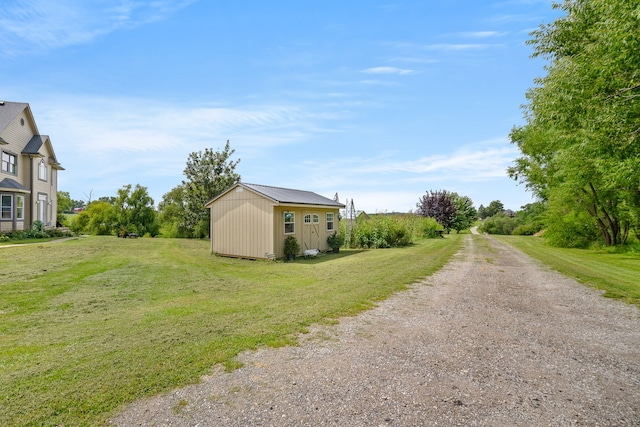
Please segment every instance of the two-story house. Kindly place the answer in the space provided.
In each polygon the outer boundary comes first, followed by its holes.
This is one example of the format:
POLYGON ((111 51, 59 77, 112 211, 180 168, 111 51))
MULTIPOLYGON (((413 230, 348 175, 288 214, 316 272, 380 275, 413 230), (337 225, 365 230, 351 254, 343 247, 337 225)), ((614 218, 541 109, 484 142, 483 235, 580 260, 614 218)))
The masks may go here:
POLYGON ((64 170, 57 160, 49 136, 40 134, 36 125, 29 104, 12 102, 0 101, 0 232, 12 231, 29 229, 35 220, 40 220, 47 226, 55 226, 57 214, 57 198, 58 170, 64 170))

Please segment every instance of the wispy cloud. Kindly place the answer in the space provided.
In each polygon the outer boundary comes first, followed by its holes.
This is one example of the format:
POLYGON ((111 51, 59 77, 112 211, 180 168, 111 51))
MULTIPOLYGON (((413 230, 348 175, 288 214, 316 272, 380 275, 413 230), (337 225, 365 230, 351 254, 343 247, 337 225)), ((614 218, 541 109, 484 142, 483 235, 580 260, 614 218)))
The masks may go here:
POLYGON ((366 69, 361 72, 368 74, 391 74, 404 75, 409 74, 415 71, 408 69, 403 69, 394 67, 386 66, 381 66, 379 67, 375 67, 366 69))
POLYGON ((492 31, 472 31, 468 32, 455 33, 457 36, 466 38, 483 39, 485 38, 500 37, 508 35, 508 32, 492 31))
POLYGON ((121 0, 114 2, 98 2, 71 0, 5 0, 0 11, 0 54, 10 56, 35 53, 67 46, 88 43, 101 36, 120 29, 134 27, 167 18, 180 9, 197 0, 159 0, 151 2, 142 2, 131 0, 121 0))
POLYGON ((366 79, 364 80, 360 80, 359 83, 364 85, 379 86, 393 86, 399 84, 396 82, 392 81, 388 81, 376 79, 366 79))
POLYGON ((517 149, 508 143, 506 138, 497 138, 492 140, 466 145, 447 155, 442 154, 418 157, 418 159, 408 158, 402 158, 403 153, 385 152, 373 157, 344 158, 330 163, 316 164, 310 161, 305 164, 305 168, 313 169, 317 167, 325 172, 323 176, 341 176, 346 182, 357 176, 361 177, 366 176, 366 180, 359 180, 373 187, 398 186, 399 181, 412 182, 442 180, 450 179, 457 181, 480 181, 506 176, 506 170, 517 156, 517 149))
POLYGON ((246 147, 259 146, 265 148, 286 144, 301 138, 302 129, 310 129, 310 133, 322 131, 314 124, 313 113, 296 107, 283 105, 191 106, 127 98, 71 97, 57 96, 54 101, 45 101, 38 111, 39 123, 44 123, 47 129, 67 141, 66 145, 72 144, 77 151, 90 155, 125 155, 129 153, 147 153, 151 155, 174 151, 176 147, 202 147, 204 142, 231 134, 245 136, 239 143, 246 147))
POLYGON ((157 202, 162 194, 181 181, 184 165, 189 153, 207 148, 222 149, 227 138, 242 158, 262 159, 289 146, 305 142, 312 136, 341 132, 338 127, 330 127, 336 119, 298 106, 286 105, 195 105, 177 104, 158 100, 117 97, 108 98, 51 94, 44 98, 32 99, 30 103, 38 122, 38 127, 50 135, 58 158, 68 172, 60 175, 60 189, 81 186, 100 195, 113 194, 117 188, 127 183, 153 186, 152 195, 157 202), (66 182, 71 177, 82 177, 82 184, 66 182))
POLYGON ((327 194, 333 189, 340 188, 343 192, 342 197, 356 197, 356 209, 364 209, 371 212, 382 211, 393 205, 404 211, 414 209, 419 196, 429 188, 441 188, 467 195, 467 191, 470 187, 486 185, 487 182, 509 182, 506 170, 517 156, 517 149, 508 143, 505 136, 489 140, 468 144, 449 154, 422 156, 415 159, 411 157, 420 151, 408 152, 383 152, 370 157, 345 157, 322 163, 308 161, 301 165, 310 177, 319 177, 309 181, 309 185, 327 194))
POLYGON ((487 49, 501 46, 502 45, 494 44, 466 43, 441 43, 437 44, 432 44, 424 45, 422 48, 426 50, 435 51, 458 51, 481 50, 485 50, 487 49))

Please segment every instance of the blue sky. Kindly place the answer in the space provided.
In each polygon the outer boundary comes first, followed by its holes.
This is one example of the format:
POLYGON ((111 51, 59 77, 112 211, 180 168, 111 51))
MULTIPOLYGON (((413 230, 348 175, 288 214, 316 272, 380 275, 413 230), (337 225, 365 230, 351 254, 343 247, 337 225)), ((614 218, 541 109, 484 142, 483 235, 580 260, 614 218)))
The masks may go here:
POLYGON ((512 126, 523 123, 522 105, 534 78, 544 75, 542 60, 530 58, 529 33, 543 23, 550 23, 557 15, 547 0, 451 0, 438 2, 422 0, 229 1, 225 0, 2 0, 0 16, 0 100, 30 103, 40 132, 50 136, 58 159, 66 170, 60 173, 59 190, 68 191, 74 199, 115 195, 124 184, 144 185, 157 204, 166 192, 181 183, 188 154, 208 148, 222 150, 227 139, 240 162, 236 170, 244 182, 309 190, 332 198, 336 192, 342 202, 353 199, 356 209, 371 212, 411 211, 426 191, 444 189, 471 197, 477 207, 498 199, 514 211, 533 200, 523 187, 507 177, 506 170, 519 153, 507 140, 512 126))

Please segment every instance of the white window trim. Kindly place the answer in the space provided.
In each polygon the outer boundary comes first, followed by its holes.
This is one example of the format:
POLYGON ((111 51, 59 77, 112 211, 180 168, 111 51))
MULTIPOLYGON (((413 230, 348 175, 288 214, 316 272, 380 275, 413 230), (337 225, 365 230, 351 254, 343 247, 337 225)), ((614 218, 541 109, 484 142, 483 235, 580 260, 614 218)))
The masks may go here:
POLYGON ((13 196, 10 194, 0 194, 0 220, 7 221, 13 220, 13 211, 14 207, 13 196), (10 202, 9 207, 8 213, 9 211, 9 217, 7 218, 4 217, 5 208, 4 201, 7 197, 10 202))
POLYGON ((0 158, 0 171, 8 174, 17 175, 18 171, 18 165, 17 167, 18 160, 18 156, 10 152, 6 151, 2 151, 0 158), (13 171, 8 170, 9 166, 7 165, 13 165, 13 171), (13 164, 9 161, 13 157, 13 164), (5 156, 7 156, 7 160, 5 160, 5 156), (5 170, 5 162, 7 166, 5 170))
POLYGON ((335 214, 331 212, 327 212, 326 215, 326 230, 329 231, 335 231, 335 214), (331 228, 329 228, 329 225, 331 225, 331 228), (331 220, 329 219, 331 216, 331 220))
POLYGON ((25 220, 25 196, 20 195, 16 195, 16 208, 15 206, 16 213, 16 220, 21 221, 25 220), (22 201, 21 206, 22 204, 21 208, 19 205, 21 204, 17 203, 21 200, 22 201))
POLYGON ((295 234, 295 212, 293 212, 287 211, 283 213, 284 229, 284 234, 295 234), (292 217, 292 221, 287 222, 286 219, 287 214, 290 214, 292 217), (287 232, 287 224, 291 224, 292 231, 287 232))
POLYGON ((44 159, 43 159, 39 162, 38 167, 38 179, 42 181, 47 181, 48 169, 44 159))

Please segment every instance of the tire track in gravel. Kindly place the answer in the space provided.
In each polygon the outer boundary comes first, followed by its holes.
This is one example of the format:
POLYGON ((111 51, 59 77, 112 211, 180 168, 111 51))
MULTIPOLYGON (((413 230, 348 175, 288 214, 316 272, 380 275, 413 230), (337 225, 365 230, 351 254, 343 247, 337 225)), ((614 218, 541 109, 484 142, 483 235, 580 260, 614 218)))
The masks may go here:
POLYGON ((640 426, 640 313, 635 307, 601 297, 600 293, 551 271, 515 249, 487 236, 467 236, 460 252, 438 273, 355 317, 341 319, 338 325, 313 327, 310 333, 299 337, 300 346, 246 352, 239 357, 245 367, 227 374, 218 366, 202 382, 130 405, 108 424, 120 426, 536 426, 640 426))

